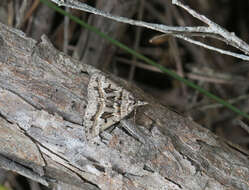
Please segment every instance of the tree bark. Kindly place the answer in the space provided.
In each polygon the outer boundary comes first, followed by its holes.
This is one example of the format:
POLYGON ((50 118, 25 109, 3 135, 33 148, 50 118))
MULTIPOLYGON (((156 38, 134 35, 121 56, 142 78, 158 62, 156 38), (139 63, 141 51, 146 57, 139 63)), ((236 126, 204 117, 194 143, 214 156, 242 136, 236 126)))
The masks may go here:
POLYGON ((146 189, 207 189, 249 189, 249 166, 248 155, 230 146, 224 141, 193 121, 178 114, 161 105, 137 88, 128 86, 125 82, 110 75, 111 80, 117 81, 120 86, 130 90, 135 96, 150 103, 145 106, 138 107, 135 114, 131 114, 113 127, 91 141, 86 140, 83 123, 85 110, 87 105, 87 88, 89 80, 89 73, 96 71, 94 67, 86 64, 82 64, 66 55, 56 50, 44 35, 39 42, 29 38, 19 31, 0 24, 0 168, 9 169, 45 185, 51 185, 63 183, 84 189, 131 189, 135 190, 146 189))

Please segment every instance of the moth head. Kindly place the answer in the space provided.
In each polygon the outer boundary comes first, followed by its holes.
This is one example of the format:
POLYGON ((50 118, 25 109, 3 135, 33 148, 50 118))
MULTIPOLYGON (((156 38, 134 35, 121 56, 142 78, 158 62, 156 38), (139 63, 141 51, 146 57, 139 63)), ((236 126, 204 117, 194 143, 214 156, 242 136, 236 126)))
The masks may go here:
POLYGON ((130 113, 136 108, 134 107, 145 105, 149 103, 142 101, 136 99, 133 94, 125 90, 124 89, 122 96, 121 110, 122 110, 121 112, 125 110, 125 112, 130 113))
POLYGON ((139 100, 135 100, 134 97, 131 102, 130 100, 130 105, 128 109, 130 110, 128 111, 131 111, 136 107, 145 105, 149 104, 147 102, 139 100))
POLYGON ((136 106, 148 105, 147 104, 149 103, 144 101, 139 100, 136 102, 136 106))

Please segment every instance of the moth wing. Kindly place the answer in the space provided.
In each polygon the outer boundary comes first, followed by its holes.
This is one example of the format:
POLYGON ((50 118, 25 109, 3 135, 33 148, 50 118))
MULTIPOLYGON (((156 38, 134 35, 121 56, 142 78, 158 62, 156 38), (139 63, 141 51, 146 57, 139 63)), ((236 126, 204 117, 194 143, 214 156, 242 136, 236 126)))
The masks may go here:
POLYGON ((91 136, 90 134, 94 133, 96 126, 95 120, 95 116, 99 109, 99 104, 98 104, 100 96, 97 88, 99 79, 98 74, 93 74, 90 79, 89 84, 87 90, 87 95, 88 103, 85 112, 83 125, 84 125, 86 133, 86 136, 91 136))
POLYGON ((128 91, 107 78, 107 77, 99 73, 96 73, 91 76, 88 87, 87 91, 88 103, 85 114, 84 121, 84 126, 86 130, 86 135, 88 139, 94 138, 101 132, 110 127, 124 118, 132 112, 136 108, 134 107, 139 105, 132 94, 128 91))

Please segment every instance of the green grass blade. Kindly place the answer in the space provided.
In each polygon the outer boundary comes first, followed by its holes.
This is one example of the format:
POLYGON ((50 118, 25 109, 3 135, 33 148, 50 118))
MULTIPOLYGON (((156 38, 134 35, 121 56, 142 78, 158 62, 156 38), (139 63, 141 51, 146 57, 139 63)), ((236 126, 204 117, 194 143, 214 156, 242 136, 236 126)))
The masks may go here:
POLYGON ((142 60, 147 63, 156 67, 173 78, 177 80, 182 82, 188 86, 196 90, 210 98, 223 105, 223 106, 228 108, 237 114, 246 118, 249 119, 249 115, 247 113, 243 112, 231 104, 219 97, 215 95, 200 87, 194 83, 186 79, 181 77, 175 72, 166 68, 150 59, 139 53, 130 48, 116 40, 101 32, 96 28, 92 26, 89 25, 85 22, 65 11, 53 3, 47 0, 39 0, 42 2, 47 5, 47 6, 64 15, 68 17, 75 22, 89 30, 106 39, 115 45, 131 54, 135 56, 139 59, 142 60))
POLYGON ((0 186, 0 190, 9 190, 9 189, 1 185, 0 186))

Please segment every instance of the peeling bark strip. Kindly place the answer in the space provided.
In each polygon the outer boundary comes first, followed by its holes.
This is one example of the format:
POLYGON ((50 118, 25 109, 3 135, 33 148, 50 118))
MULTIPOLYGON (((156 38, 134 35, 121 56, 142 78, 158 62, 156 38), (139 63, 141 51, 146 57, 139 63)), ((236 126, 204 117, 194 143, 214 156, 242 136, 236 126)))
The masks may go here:
MULTIPOLYGON (((87 106, 87 89, 91 74, 97 71, 92 67, 84 64, 80 65, 77 61, 56 50, 43 36, 40 43, 28 38, 19 31, 0 24, 0 167, 13 171, 45 184, 52 184, 62 183, 82 189, 103 190, 118 189, 146 190, 187 189, 225 189, 249 189, 249 162, 247 156, 230 147, 212 133, 194 122, 175 113, 160 105, 133 86, 132 93, 137 100, 144 100, 150 104, 138 107, 134 126, 128 128, 129 122, 123 122, 129 130, 117 127, 110 133, 105 131, 91 142, 86 141, 84 129, 82 125, 87 106), (130 135, 130 132, 139 134, 140 141, 130 135)), ((125 82, 119 81, 120 86, 130 92, 129 88, 125 87, 125 82)), ((116 84, 118 79, 110 76, 109 80, 116 84)))

